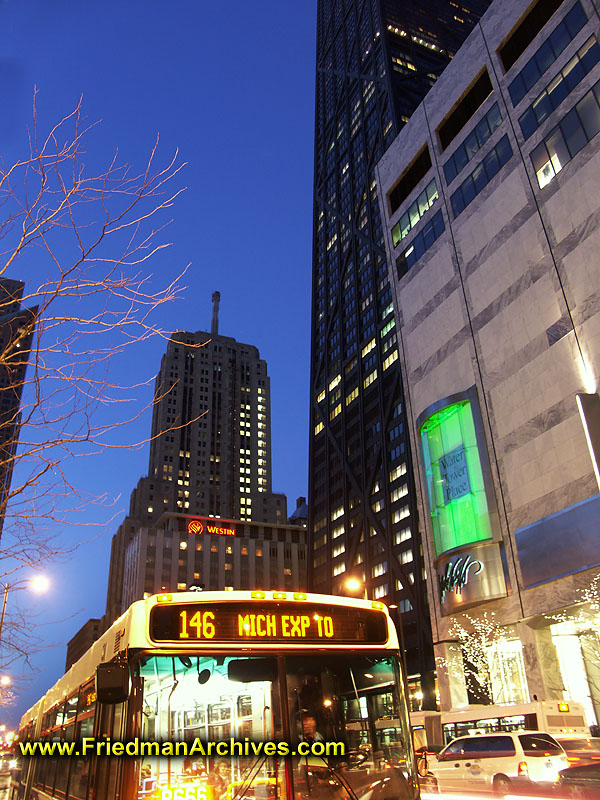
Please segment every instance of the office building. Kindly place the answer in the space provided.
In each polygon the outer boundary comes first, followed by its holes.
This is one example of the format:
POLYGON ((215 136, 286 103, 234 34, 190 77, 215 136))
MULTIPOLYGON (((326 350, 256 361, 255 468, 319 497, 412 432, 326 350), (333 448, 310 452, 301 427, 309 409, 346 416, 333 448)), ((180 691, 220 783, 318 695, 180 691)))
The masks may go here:
POLYGON ((15 456, 21 423, 21 399, 37 311, 37 307, 28 309, 20 307, 25 283, 7 278, 0 278, 0 475, 0 535, 4 524, 7 506, 10 496, 10 488, 15 456))
POLYGON ((488 4, 487 0, 424 0, 415 3, 404 0, 322 0, 318 1, 311 372, 311 434, 309 480, 309 528, 312 539, 311 586, 316 591, 343 593, 347 578, 363 579, 368 595, 394 605, 402 616, 413 700, 417 705, 423 693, 429 708, 434 702, 432 646, 411 465, 388 271, 374 170, 376 163, 439 76, 488 4))
POLYGON ((584 702, 589 724, 600 718, 598 589, 600 585, 600 504, 598 462, 600 451, 600 310, 597 254, 600 244, 600 27, 597 9, 590 0, 496 0, 380 162, 378 172, 411 439, 417 473, 434 638, 443 708, 476 701, 511 702, 548 699, 584 702), (456 624, 477 633, 492 618, 502 635, 486 648, 492 685, 478 698, 469 684, 470 669, 456 624))

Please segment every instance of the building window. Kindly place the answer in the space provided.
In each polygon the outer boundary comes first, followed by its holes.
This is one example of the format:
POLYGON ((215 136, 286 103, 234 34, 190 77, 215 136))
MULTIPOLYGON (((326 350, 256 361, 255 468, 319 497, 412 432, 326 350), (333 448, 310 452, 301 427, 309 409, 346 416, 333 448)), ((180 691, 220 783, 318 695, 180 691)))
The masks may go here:
POLYGON ((497 102, 495 103, 474 129, 457 148, 444 165, 445 182, 449 185, 481 148, 503 121, 497 102))
POLYGON ((529 138, 591 70, 600 59, 600 47, 595 37, 591 36, 578 52, 540 94, 519 119, 519 124, 525 140, 529 138))
POLYGON ((387 565, 387 561, 383 561, 373 567, 371 571, 372 577, 375 578, 379 577, 387 572, 388 567, 387 565))
MULTIPOLYGON (((510 84, 508 90, 513 106, 517 105, 538 80, 555 61, 585 24, 588 20, 579 1, 577 2, 569 12, 523 67, 510 84)), ((548 16, 541 17, 536 21, 542 25, 533 27, 531 31, 533 35, 527 42, 521 53, 552 15, 558 6, 557 0, 544 0, 541 4, 545 6, 548 16)))
POLYGON ((455 219, 465 209, 495 176, 500 170, 512 157, 512 149, 506 133, 494 148, 490 150, 481 162, 451 196, 451 203, 455 219))
POLYGON ((345 572, 345 562, 341 562, 333 566, 332 571, 332 576, 334 577, 339 575, 345 572))
POLYGON ((407 495, 408 491, 408 488, 406 484, 404 484, 394 489, 391 493, 391 502, 394 502, 403 497, 407 495))
POLYGON ((440 209, 434 216, 414 238, 411 244, 398 258, 396 262, 399 278, 403 276, 414 264, 434 243, 443 233, 445 229, 444 219, 440 209))
POLYGON ((385 597, 389 591, 388 587, 388 583, 382 584, 374 587, 373 594, 375 600, 385 597))
POLYGON ((410 232, 419 222, 422 217, 426 214, 438 198, 438 193, 435 179, 433 179, 410 206, 406 212, 401 216, 399 221, 392 229, 392 234, 393 246, 396 247, 410 232))
POLYGON ((548 184, 555 176, 600 130, 600 80, 595 85, 575 106, 532 152, 531 157, 533 165, 540 188, 548 184))
POLYGON ((410 528, 407 527, 395 533, 394 543, 397 545, 409 540, 410 540, 412 536, 410 528))

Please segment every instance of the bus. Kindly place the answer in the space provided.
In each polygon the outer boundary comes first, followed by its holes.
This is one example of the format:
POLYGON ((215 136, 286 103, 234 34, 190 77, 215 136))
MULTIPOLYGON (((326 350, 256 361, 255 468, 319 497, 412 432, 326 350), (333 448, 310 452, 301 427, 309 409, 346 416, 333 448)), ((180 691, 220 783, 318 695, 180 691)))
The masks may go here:
POLYGON ((132 605, 21 719, 16 747, 18 765, 11 778, 11 800, 309 800, 418 800, 419 795, 397 633, 385 606, 380 602, 302 593, 262 591, 188 592, 155 595, 132 605), (393 718, 394 730, 386 723, 393 718))
POLYGON ((444 746, 458 736, 480 733, 510 732, 520 730, 539 730, 549 733, 558 740, 572 739, 590 736, 582 703, 557 701, 535 701, 527 703, 503 705, 472 705, 444 712, 429 711, 411 712, 410 717, 416 749, 432 746, 444 746))

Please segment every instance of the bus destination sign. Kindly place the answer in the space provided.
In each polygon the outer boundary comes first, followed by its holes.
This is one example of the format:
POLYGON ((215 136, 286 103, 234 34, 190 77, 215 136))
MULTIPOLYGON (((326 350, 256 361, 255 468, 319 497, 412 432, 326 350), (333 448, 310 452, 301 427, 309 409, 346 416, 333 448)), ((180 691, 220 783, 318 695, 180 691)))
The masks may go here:
POLYGON ((150 638, 157 642, 264 643, 294 644, 299 643, 356 644, 383 644, 387 642, 387 624, 385 612, 379 610, 313 603, 282 603, 265 601, 259 604, 241 602, 215 603, 176 603, 153 606, 150 615, 150 638))

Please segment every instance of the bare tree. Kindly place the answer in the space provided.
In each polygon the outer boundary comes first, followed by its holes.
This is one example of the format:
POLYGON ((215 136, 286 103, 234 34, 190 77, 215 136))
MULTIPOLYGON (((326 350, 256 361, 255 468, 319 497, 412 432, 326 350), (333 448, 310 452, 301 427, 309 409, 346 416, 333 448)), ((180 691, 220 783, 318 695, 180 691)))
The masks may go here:
POLYGON ((153 402, 140 403, 139 394, 147 379, 124 387, 112 378, 111 358, 126 353, 135 358, 135 347, 152 336, 168 336, 156 323, 158 309, 178 297, 180 276, 159 289, 150 272, 149 260, 168 245, 164 236, 171 207, 182 189, 176 186, 181 168, 177 154, 164 165, 158 166, 157 140, 141 172, 119 163, 116 153, 99 173, 88 173, 86 147, 97 126, 86 124, 80 104, 45 134, 40 134, 34 95, 33 118, 26 157, 9 166, 0 163, 0 518, 4 525, 0 547, 0 578, 11 581, 25 566, 37 566, 59 550, 68 551, 70 544, 60 546, 50 537, 53 523, 82 522, 82 510, 89 502, 102 502, 102 497, 86 497, 73 479, 73 459, 88 458, 108 448, 131 447, 140 442, 127 442, 127 424, 139 418, 153 402))

